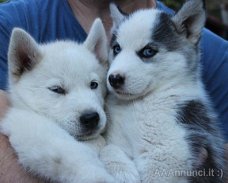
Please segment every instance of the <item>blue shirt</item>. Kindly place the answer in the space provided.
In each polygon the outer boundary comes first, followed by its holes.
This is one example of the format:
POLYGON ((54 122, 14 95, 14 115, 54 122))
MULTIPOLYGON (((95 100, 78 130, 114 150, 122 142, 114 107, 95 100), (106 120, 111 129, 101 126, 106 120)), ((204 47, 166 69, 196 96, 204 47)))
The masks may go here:
MULTIPOLYGON (((74 15, 69 5, 67 0, 12 0, 8 2, 0 4, 0 89, 7 89, 7 53, 10 35, 13 28, 18 27, 22 28, 31 34, 38 43, 53 41, 57 39, 66 39, 75 40, 81 42, 86 38, 86 33, 80 25, 74 15)), ((222 123, 227 140, 228 138, 228 61, 228 42, 217 36, 208 30, 206 28, 203 32, 201 43, 202 55, 201 61, 203 66, 203 70, 202 75, 205 86, 214 105, 215 110, 218 112, 220 120, 222 123)), ((160 3, 158 3, 158 8, 172 14, 172 11, 160 3)))

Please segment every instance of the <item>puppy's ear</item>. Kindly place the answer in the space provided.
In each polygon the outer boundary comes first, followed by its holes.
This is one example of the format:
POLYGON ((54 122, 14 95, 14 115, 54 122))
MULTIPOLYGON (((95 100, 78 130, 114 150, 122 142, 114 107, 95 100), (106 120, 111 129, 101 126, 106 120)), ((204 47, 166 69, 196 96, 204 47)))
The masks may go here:
POLYGON ((199 41, 201 34, 201 32, 204 26, 206 18, 205 7, 204 1, 202 0, 188 0, 177 13, 172 19, 174 23, 178 32, 178 33, 185 34, 188 40, 194 44, 197 44, 199 41))
POLYGON ((87 37, 87 38, 84 43, 85 47, 91 51, 91 52, 95 53, 97 57, 101 63, 101 64, 105 65, 107 64, 108 56, 108 43, 106 33, 103 25, 101 20, 98 18, 97 18, 92 25, 92 26, 87 37))
POLYGON ((18 28, 14 28, 11 35, 9 47, 8 56, 9 74, 11 78, 15 81, 17 81, 20 77, 22 75, 26 72, 32 70, 35 65, 41 60, 41 53, 39 49, 38 45, 32 37, 27 33, 23 30, 18 28))
POLYGON ((122 12, 121 12, 117 6, 113 3, 111 3, 110 6, 110 11, 111 17, 113 21, 113 26, 111 31, 113 32, 120 24, 126 17, 126 15, 122 12))

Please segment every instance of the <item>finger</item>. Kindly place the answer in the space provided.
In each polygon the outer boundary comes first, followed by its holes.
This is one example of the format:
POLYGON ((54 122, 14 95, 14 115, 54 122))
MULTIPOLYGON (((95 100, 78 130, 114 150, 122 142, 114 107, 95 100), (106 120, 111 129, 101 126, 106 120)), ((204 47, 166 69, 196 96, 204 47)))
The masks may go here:
POLYGON ((147 7, 150 8, 156 8, 156 1, 154 0, 147 0, 147 7))
POLYGON ((6 92, 2 90, 0 90, 0 118, 1 120, 4 116, 8 108, 9 104, 9 102, 8 97, 6 92))

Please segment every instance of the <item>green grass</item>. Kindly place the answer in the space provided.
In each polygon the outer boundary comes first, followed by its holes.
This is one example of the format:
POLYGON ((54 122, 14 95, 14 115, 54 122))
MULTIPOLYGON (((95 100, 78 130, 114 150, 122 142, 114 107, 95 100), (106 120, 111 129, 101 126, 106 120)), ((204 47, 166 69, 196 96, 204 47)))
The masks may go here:
POLYGON ((0 3, 7 1, 5 0, 0 0, 0 3))

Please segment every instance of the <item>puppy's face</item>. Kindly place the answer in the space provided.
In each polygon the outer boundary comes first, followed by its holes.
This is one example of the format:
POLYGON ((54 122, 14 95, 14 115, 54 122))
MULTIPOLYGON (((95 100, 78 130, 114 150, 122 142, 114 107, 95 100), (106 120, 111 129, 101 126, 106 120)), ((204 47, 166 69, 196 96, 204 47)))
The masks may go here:
POLYGON ((83 44, 78 44, 71 42, 57 42, 45 45, 40 45, 36 44, 29 35, 21 30, 15 30, 11 40, 11 48, 16 48, 16 52, 9 52, 11 73, 11 90, 14 104, 36 112, 47 117, 56 122, 73 136, 82 140, 93 138, 103 130, 106 124, 106 116, 103 109, 105 93, 105 85, 106 69, 98 60, 95 55, 90 49, 88 41, 83 44), (23 50, 14 43, 12 42, 20 38, 20 46, 24 46, 23 50), (30 48, 26 48, 25 42, 30 43, 30 48), (22 60, 13 61, 18 58, 22 60))
POLYGON ((204 24, 205 15, 202 2, 199 0, 195 0, 187 2, 174 18, 158 10, 153 9, 147 10, 140 10, 127 17, 121 14, 113 4, 111 7, 111 11, 114 22, 113 35, 111 42, 110 59, 110 68, 108 72, 107 82, 109 90, 115 94, 119 98, 128 100, 137 98, 162 87, 180 83, 185 80, 193 80, 197 78, 198 61, 199 57, 197 44, 199 40, 201 30, 204 24))
POLYGON ((40 47, 42 54, 42 58, 37 66, 30 72, 28 72, 22 76, 15 86, 15 88, 12 92, 16 91, 19 96, 21 96, 21 100, 31 109, 54 120, 72 135, 78 138, 92 136, 100 132, 104 128, 106 121, 105 113, 103 109, 105 93, 104 82, 105 73, 103 68, 98 62, 94 55, 81 46, 74 43, 64 42, 59 42, 40 47))

